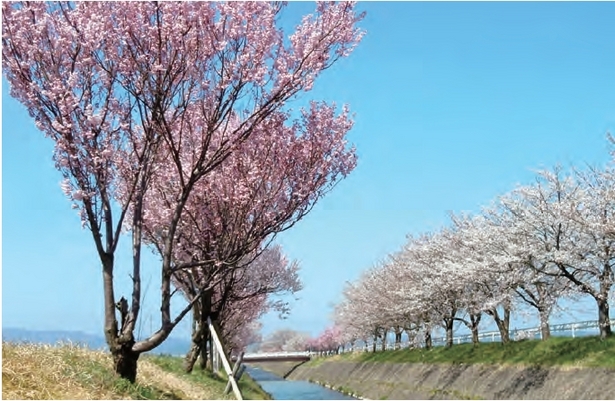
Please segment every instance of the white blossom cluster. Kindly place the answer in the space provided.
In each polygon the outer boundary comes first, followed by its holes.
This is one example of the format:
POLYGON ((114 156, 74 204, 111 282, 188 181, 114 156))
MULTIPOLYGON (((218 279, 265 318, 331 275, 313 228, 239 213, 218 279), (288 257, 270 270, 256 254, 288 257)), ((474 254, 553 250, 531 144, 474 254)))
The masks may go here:
MULTIPOLYGON (((404 332, 410 342, 429 347, 435 329, 445 332, 447 346, 452 346, 454 330, 469 329, 474 343, 479 342, 479 323, 494 320, 503 342, 511 341, 510 319, 511 313, 530 308, 540 322, 541 339, 549 338, 549 318, 562 299, 574 299, 582 295, 594 298, 601 337, 610 336, 609 303, 613 298, 615 254, 615 170, 612 163, 603 168, 573 169, 566 171, 560 167, 538 172, 534 184, 518 187, 493 201, 476 215, 451 214, 449 225, 437 232, 408 237, 403 248, 390 255, 345 288, 342 301, 336 308, 335 321, 345 335, 342 342, 351 344, 358 340, 374 344, 381 342, 383 348, 387 334, 394 333, 398 347, 404 332)), ((529 333, 516 333, 512 339, 526 339, 529 333)))

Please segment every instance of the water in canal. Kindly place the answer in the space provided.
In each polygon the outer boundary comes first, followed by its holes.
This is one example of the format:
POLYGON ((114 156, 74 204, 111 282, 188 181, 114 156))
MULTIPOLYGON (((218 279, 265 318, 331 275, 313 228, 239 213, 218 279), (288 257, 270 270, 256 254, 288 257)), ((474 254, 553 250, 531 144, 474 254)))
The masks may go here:
POLYGON ((351 400, 356 398, 354 398, 316 384, 305 381, 296 381, 286 380, 281 377, 274 374, 255 367, 246 366, 246 372, 268 393, 276 400, 351 400))

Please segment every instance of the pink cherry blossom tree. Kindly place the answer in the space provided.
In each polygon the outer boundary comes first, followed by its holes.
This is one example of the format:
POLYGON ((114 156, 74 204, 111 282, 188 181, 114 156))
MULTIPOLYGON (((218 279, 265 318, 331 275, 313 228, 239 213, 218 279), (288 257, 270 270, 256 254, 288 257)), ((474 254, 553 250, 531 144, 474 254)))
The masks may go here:
POLYGON ((262 336, 261 332, 262 328, 262 323, 257 320, 247 323, 241 323, 236 330, 233 331, 233 335, 226 343, 231 345, 229 352, 231 355, 238 356, 241 352, 245 352, 248 347, 251 346, 256 345, 262 342, 262 336))
POLYGON ((320 335, 315 338, 308 339, 308 346, 311 351, 320 353, 325 354, 338 354, 339 350, 342 345, 342 337, 343 339, 342 329, 336 326, 326 327, 320 335))
MULTIPOLYGON (((352 125, 346 111, 336 117, 334 107, 313 103, 309 111, 304 111, 302 118, 289 127, 284 126, 286 117, 281 113, 274 113, 253 131, 251 141, 243 144, 212 173, 199 182, 185 208, 184 218, 179 222, 177 232, 179 241, 173 258, 174 278, 190 301, 203 290, 210 287, 214 277, 220 279, 241 265, 248 255, 256 255, 264 242, 269 242, 279 233, 291 227, 311 210, 315 203, 334 187, 337 182, 351 171, 356 162, 353 149, 346 149, 345 135, 352 125)), ((145 211, 144 231, 146 240, 162 254, 166 234, 159 222, 164 220, 159 212, 163 207, 145 211)), ((177 180, 159 179, 150 194, 157 197, 155 204, 170 204, 173 200, 166 198, 169 185, 177 180)), ((208 314, 201 311, 210 309, 201 304, 193 315, 203 320, 197 327, 203 327, 208 314)), ((233 280, 226 282, 223 294, 232 294, 233 280)), ((194 352, 186 364, 189 371, 194 361, 194 352)), ((260 267, 249 264, 247 268, 256 270, 260 267)), ((200 303, 210 302, 201 297, 200 303)), ((192 348, 206 350, 203 346, 192 348)))
POLYGON ((116 372, 131 381, 135 381, 138 355, 158 346, 191 308, 191 303, 173 319, 170 310, 175 251, 178 231, 185 208, 200 180, 212 173, 243 143, 248 141, 255 129, 300 92, 310 90, 319 74, 340 58, 350 54, 363 34, 354 26, 361 17, 356 14, 352 3, 318 3, 315 14, 305 17, 287 39, 275 23, 282 8, 277 4, 253 2, 237 3, 174 2, 130 3, 89 2, 77 3, 3 3, 3 71, 11 86, 11 95, 24 104, 40 130, 54 141, 56 166, 65 178, 63 188, 81 214, 83 223, 90 231, 101 261, 104 287, 105 335, 114 359, 116 372), (136 342, 133 332, 140 311, 141 289, 141 254, 144 214, 159 208, 163 242, 161 248, 161 326, 146 339, 136 342), (115 252, 123 229, 130 229, 132 240, 133 289, 130 304, 123 298, 116 304, 122 316, 118 325, 114 287, 115 252), (169 203, 151 204, 160 197, 149 197, 153 183, 167 178, 169 203), (165 178, 160 168, 170 160, 173 167, 165 178))
MULTIPOLYGON (((204 368, 207 360, 206 342, 210 339, 207 327, 207 316, 211 317, 214 325, 224 341, 231 348, 237 349, 238 340, 235 332, 240 331, 243 325, 250 324, 268 311, 276 311, 282 314, 288 313, 288 304, 279 300, 275 301, 269 299, 270 295, 293 294, 302 289, 298 273, 298 263, 289 261, 283 254, 279 246, 274 246, 259 253, 256 258, 248 258, 248 262, 229 271, 223 270, 218 273, 221 279, 213 278, 208 284, 214 283, 213 288, 202 296, 204 302, 196 303, 193 318, 192 346, 186 357, 186 371, 191 371, 199 355, 201 356, 201 367, 204 368)), ((176 276, 177 285, 189 301, 200 293, 191 276, 176 276)))

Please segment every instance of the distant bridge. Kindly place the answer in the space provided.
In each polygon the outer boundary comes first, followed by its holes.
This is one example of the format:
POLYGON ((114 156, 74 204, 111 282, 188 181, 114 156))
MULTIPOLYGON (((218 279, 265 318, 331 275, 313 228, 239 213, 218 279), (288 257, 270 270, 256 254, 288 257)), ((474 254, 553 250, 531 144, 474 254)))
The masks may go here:
MULTIPOLYGON (((244 354, 243 358, 243 362, 249 363, 250 362, 256 362, 279 361, 307 361, 311 359, 310 352, 306 351, 307 352, 272 352, 252 353, 248 353, 244 354)), ((233 361, 237 358, 233 357, 233 361)))

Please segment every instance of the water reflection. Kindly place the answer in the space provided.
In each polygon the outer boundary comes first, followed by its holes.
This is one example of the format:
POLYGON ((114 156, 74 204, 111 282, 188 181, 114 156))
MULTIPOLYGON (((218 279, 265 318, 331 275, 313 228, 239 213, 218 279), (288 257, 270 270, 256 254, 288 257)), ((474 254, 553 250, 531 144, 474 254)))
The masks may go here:
POLYGON ((288 381, 274 374, 258 368, 247 366, 246 371, 260 386, 276 400, 346 400, 356 399, 326 388, 316 384, 305 381, 288 381))

